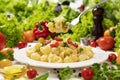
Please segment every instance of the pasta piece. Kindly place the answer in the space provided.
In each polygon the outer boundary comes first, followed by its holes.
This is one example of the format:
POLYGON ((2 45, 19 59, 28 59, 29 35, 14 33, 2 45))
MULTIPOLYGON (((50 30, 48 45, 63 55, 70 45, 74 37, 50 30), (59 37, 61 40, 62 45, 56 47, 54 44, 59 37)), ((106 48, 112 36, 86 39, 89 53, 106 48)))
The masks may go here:
POLYGON ((49 54, 51 51, 51 47, 48 45, 45 46, 40 48, 41 53, 44 54, 49 54))
POLYGON ((62 52, 58 55, 63 59, 64 59, 65 55, 65 52, 62 52))
POLYGON ((64 47, 59 47, 60 51, 61 52, 65 52, 66 48, 64 47))
POLYGON ((48 26, 50 32, 54 32, 59 33, 63 32, 64 33, 68 31, 69 29, 69 25, 70 23, 65 21, 67 20, 62 16, 57 16, 59 17, 54 18, 54 26, 52 22, 49 22, 47 26, 48 26))
POLYGON ((65 64, 66 63, 68 63, 72 62, 72 61, 69 56, 66 56, 64 59, 65 64))
POLYGON ((52 48, 51 51, 52 55, 53 54, 59 55, 60 53, 60 52, 59 48, 52 48))
POLYGON ((75 48, 73 51, 72 49, 72 54, 77 54, 77 50, 75 48))
POLYGON ((70 58, 72 61, 72 62, 76 62, 80 59, 77 57, 77 54, 72 54, 71 53, 70 58))
POLYGON ((41 43, 37 43, 34 47, 36 52, 39 52, 40 51, 40 47, 43 45, 41 43))
POLYGON ((61 63, 62 62, 62 58, 58 56, 55 54, 49 54, 48 58, 48 62, 53 63, 61 63))
POLYGON ((34 53, 32 53, 30 57, 31 59, 39 61, 40 59, 40 55, 36 52, 34 53))
POLYGON ((85 54, 80 54, 79 57, 79 61, 83 61, 89 59, 89 56, 85 54))
POLYGON ((65 50, 65 54, 66 53, 72 54, 73 50, 70 48, 66 48, 65 50))
POLYGON ((59 46, 62 47, 63 46, 63 42, 61 42, 63 41, 59 42, 59 46))
POLYGON ((32 53, 34 53, 36 51, 35 48, 29 48, 26 53, 27 53, 27 56, 30 57, 32 53))
POLYGON ((48 62, 48 55, 42 55, 40 59, 41 60, 39 61, 48 62))
POLYGON ((94 56, 92 55, 94 55, 92 50, 90 49, 92 48, 87 47, 86 50, 86 55, 90 56, 88 57, 90 58, 94 56))
POLYGON ((55 30, 54 26, 52 22, 49 22, 47 25, 50 32, 55 32, 55 30))

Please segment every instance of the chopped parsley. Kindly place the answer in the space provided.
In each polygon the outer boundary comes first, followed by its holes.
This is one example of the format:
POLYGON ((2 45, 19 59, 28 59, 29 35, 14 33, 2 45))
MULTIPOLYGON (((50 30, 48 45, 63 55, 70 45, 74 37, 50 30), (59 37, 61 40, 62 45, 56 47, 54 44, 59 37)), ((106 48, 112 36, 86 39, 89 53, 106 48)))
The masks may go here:
POLYGON ((83 48, 80 48, 80 52, 84 51, 83 50, 83 48))

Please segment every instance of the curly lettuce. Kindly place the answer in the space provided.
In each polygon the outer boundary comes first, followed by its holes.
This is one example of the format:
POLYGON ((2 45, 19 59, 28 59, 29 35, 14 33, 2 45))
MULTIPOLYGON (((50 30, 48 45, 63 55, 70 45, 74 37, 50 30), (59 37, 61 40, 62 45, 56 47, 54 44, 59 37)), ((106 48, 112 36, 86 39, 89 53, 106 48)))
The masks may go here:
POLYGON ((39 4, 38 4, 33 12, 33 14, 27 18, 26 18, 22 24, 23 27, 24 25, 24 30, 33 29, 34 26, 36 22, 45 21, 43 20, 49 21, 53 21, 54 18, 59 16, 60 15, 64 16, 67 20, 67 21, 71 21, 73 19, 77 16, 78 16, 79 13, 74 11, 75 10, 73 10, 68 6, 61 6, 62 10, 61 12, 57 12, 56 13, 55 8, 57 5, 56 3, 49 1, 46 5, 46 0, 44 0, 39 4), (49 6, 48 4, 49 2, 49 6))
POLYGON ((2 32, 5 36, 7 41, 7 45, 5 46, 10 47, 15 47, 19 41, 23 39, 22 32, 23 30, 20 26, 20 25, 17 20, 14 16, 10 16, 10 14, 8 18, 8 15, 4 13, 0 13, 0 32, 2 32))

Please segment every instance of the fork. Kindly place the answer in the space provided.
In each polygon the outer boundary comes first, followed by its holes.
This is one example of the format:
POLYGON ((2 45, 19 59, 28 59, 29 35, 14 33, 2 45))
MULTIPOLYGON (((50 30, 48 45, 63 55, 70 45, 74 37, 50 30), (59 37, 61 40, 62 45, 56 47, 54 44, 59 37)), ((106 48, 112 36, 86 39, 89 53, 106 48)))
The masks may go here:
POLYGON ((80 13, 78 17, 72 20, 69 26, 71 27, 69 28, 71 28, 77 24, 78 22, 79 24, 79 21, 80 17, 88 11, 104 3, 108 1, 109 0, 102 0, 102 1, 95 5, 86 9, 82 12, 80 13))

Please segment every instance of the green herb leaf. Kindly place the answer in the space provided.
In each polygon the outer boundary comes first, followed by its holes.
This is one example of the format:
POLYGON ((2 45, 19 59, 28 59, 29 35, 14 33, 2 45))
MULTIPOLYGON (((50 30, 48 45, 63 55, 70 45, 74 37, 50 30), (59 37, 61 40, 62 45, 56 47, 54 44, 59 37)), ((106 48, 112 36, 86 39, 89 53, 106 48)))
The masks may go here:
POLYGON ((67 42, 64 42, 63 45, 63 47, 68 47, 68 46, 67 42))
POLYGON ((67 67, 65 68, 60 70, 59 75, 61 79, 62 80, 69 80, 70 79, 72 74, 73 74, 73 70, 71 68, 67 67))
POLYGON ((100 63, 96 63, 94 64, 90 67, 94 72, 94 76, 92 80, 99 80, 97 79, 102 80, 112 80, 110 79, 115 80, 119 80, 120 78, 120 74, 119 76, 120 72, 120 65, 117 64, 113 65, 112 63, 112 65, 108 63, 104 63, 98 64, 100 63))
POLYGON ((1 52, 0 53, 0 60, 4 59, 8 59, 8 56, 7 56, 1 52))
POLYGON ((69 52, 67 55, 66 53, 66 56, 70 56, 69 52))
POLYGON ((80 48, 80 52, 84 51, 83 50, 83 48, 80 48))
POLYGON ((12 52, 8 50, 7 53, 9 55, 9 59, 13 61, 14 59, 13 53, 12 52))
POLYGON ((46 73, 42 75, 32 80, 47 80, 47 79, 49 75, 49 73, 46 73))

